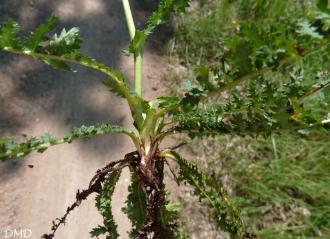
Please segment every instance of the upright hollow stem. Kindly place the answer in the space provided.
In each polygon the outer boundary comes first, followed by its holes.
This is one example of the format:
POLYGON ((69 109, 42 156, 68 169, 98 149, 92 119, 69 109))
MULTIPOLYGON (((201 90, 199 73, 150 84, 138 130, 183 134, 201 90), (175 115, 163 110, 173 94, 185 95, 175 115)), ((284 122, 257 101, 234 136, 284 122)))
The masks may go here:
MULTIPOLYGON (((134 72, 135 88, 135 92, 136 92, 138 96, 142 96, 142 76, 143 72, 142 70, 143 54, 143 50, 140 50, 140 51, 134 54, 134 72)), ((126 20, 131 40, 134 38, 135 34, 136 31, 134 22, 131 9, 130 7, 129 0, 122 0, 122 2, 126 18, 126 20)))
POLYGON ((133 40, 135 33, 135 26, 131 10, 129 2, 129 0, 122 0, 122 2, 125 14, 127 24, 131 40, 132 38, 133 40))
POLYGON ((142 96, 142 81, 143 69, 142 71, 143 64, 142 66, 143 59, 143 55, 142 50, 135 54, 134 58, 134 62, 135 80, 135 90, 138 96, 142 96))

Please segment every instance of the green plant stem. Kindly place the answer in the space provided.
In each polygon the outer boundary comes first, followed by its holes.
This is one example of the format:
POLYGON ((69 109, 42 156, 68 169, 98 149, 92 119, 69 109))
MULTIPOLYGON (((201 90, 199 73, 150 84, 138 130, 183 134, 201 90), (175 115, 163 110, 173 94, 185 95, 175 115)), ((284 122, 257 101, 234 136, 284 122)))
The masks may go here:
POLYGON ((276 141, 274 135, 271 135, 271 137, 273 148, 274 154, 276 161, 278 159, 278 155, 276 141))
POLYGON ((142 85, 143 67, 143 54, 141 49, 134 57, 134 62, 135 80, 135 90, 138 96, 142 97, 142 85))
MULTIPOLYGON (((134 54, 134 72, 135 92, 136 92, 138 96, 142 96, 142 81, 143 69, 142 65, 143 61, 143 49, 140 50, 140 51, 134 54)), ((122 2, 126 18, 126 20, 131 40, 133 40, 136 31, 133 17, 129 2, 129 0, 122 0, 122 2)))
POLYGON ((127 24, 131 40, 132 39, 133 39, 135 35, 135 26, 131 10, 129 2, 129 0, 122 0, 122 2, 125 14, 127 24))

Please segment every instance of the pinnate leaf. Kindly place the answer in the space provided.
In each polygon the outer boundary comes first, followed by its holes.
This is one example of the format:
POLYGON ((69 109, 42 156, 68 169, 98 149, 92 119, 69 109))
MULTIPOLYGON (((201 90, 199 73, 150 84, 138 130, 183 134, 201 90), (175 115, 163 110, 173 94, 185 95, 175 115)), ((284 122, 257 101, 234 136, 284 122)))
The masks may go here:
POLYGON ((112 205, 111 207, 112 196, 115 189, 116 183, 118 182, 121 172, 119 171, 114 171, 105 181, 102 190, 97 196, 96 199, 96 207, 102 216, 103 218, 103 226, 99 226, 93 229, 90 233, 92 237, 96 237, 97 238, 102 235, 106 235, 106 239, 115 239, 119 238, 119 235, 117 231, 117 225, 114 220, 112 212, 112 205))
POLYGON ((122 211, 127 215, 130 220, 132 224, 132 228, 129 233, 132 237, 136 232, 143 224, 144 223, 147 212, 145 195, 142 188, 138 178, 133 172, 133 170, 131 170, 131 184, 128 188, 128 192, 129 192, 127 199, 125 203, 126 204, 124 208, 122 208, 122 211))
POLYGON ((74 140, 81 138, 86 138, 91 137, 96 135, 100 135, 112 133, 122 133, 130 135, 133 133, 129 130, 120 126, 107 124, 100 124, 93 126, 82 126, 73 130, 70 134, 62 138, 58 138, 54 136, 47 134, 44 135, 39 138, 33 137, 21 143, 17 143, 14 139, 10 138, 1 138, 0 143, 0 160, 4 161, 4 160, 16 157, 21 157, 26 155, 33 151, 43 152, 51 146, 66 143, 70 143, 74 140))
POLYGON ((178 164, 180 169, 179 176, 179 180, 187 183, 193 187, 195 195, 199 196, 200 199, 204 201, 210 210, 212 217, 220 228, 228 232, 235 238, 243 238, 243 225, 240 216, 239 212, 229 200, 226 190, 222 184, 221 180, 213 177, 209 177, 206 173, 202 172, 196 164, 189 162, 181 157, 179 154, 174 151, 170 152, 175 159, 178 164))

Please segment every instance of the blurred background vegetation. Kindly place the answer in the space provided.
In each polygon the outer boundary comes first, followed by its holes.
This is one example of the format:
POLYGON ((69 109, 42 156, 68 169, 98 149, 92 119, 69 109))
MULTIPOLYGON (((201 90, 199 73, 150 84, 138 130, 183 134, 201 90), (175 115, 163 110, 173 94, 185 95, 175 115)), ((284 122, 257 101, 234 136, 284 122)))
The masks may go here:
MULTIPOLYGON (((261 238, 330 238, 330 146, 329 137, 312 136, 301 132, 300 136, 289 134, 273 134, 268 137, 238 137, 229 135, 209 138, 188 140, 191 154, 196 155, 200 165, 215 177, 221 178, 226 184, 235 204, 241 210, 246 226, 261 238)), ((238 27, 243 24, 259 25, 262 29, 282 21, 292 22, 305 17, 316 9, 316 1, 302 0, 201 0, 193 1, 187 13, 174 20, 174 36, 170 44, 169 61, 172 70, 168 78, 169 88, 173 90, 180 84, 194 75, 194 69, 200 65, 215 68, 222 66, 222 58, 226 51, 222 41, 235 35, 238 27)), ((186 232, 193 238, 223 238, 224 234, 209 225, 205 209, 191 202, 193 196, 187 190, 181 194, 182 203, 190 206, 190 210, 184 212, 181 216, 187 223, 185 227, 186 232), (194 220, 189 220, 194 213, 194 220)), ((317 55, 307 62, 302 62, 305 71, 299 73, 299 79, 303 83, 309 84, 317 80, 312 73, 317 68, 329 69, 329 63, 328 58, 317 55)), ((314 96, 307 104, 316 111, 330 112, 330 91, 329 87, 314 96)), ((283 81, 282 77, 271 73, 268 77, 273 81, 283 81)), ((248 88, 240 88, 240 94, 248 94, 248 88)), ((219 104, 226 95, 222 96, 214 100, 219 104)), ((323 72, 328 78, 328 72, 323 72)))

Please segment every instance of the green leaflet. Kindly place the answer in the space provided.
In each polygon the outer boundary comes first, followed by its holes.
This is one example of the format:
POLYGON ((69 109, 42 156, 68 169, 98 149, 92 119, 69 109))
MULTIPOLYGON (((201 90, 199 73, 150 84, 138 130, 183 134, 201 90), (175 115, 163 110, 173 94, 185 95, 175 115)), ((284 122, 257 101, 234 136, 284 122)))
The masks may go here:
POLYGON ((117 78, 122 80, 118 83, 113 80, 104 80, 103 83, 107 88, 118 96, 123 97, 121 98, 126 98, 129 104, 132 115, 134 120, 134 124, 135 126, 138 130, 142 130, 143 126, 145 120, 143 116, 144 115, 150 110, 150 107, 147 101, 136 95, 136 93, 131 90, 129 85, 128 84, 125 80, 121 73, 120 73, 116 71, 112 71, 117 74, 117 78), (129 91, 126 90, 129 89, 129 91))
POLYGON ((146 215, 147 212, 146 205, 145 195, 137 177, 133 172, 131 169, 131 184, 128 188, 129 194, 125 203, 127 205, 121 210, 127 215, 130 220, 132 224, 132 228, 130 232, 129 231, 130 236, 133 236, 138 229, 143 225, 146 215))
POLYGON ((158 107, 162 109, 166 109, 174 107, 178 105, 179 105, 180 101, 181 100, 177 97, 165 96, 160 96, 162 97, 158 97, 155 101, 151 102, 151 103, 155 105, 155 107, 158 107))
POLYGON ((96 198, 96 206, 100 213, 103 217, 103 226, 99 226, 93 229, 90 233, 92 237, 98 237, 101 235, 105 235, 106 233, 106 239, 116 239, 120 236, 119 235, 117 231, 117 225, 114 220, 112 213, 111 200, 113 193, 115 189, 115 186, 119 179, 121 172, 122 171, 115 171, 107 178, 103 186, 101 193, 98 194, 96 198))
MULTIPOLYGON (((38 45, 37 52, 52 56, 65 56, 66 58, 74 60, 78 62, 82 60, 88 61, 87 60, 91 63, 92 59, 87 56, 85 56, 78 51, 79 48, 82 41, 79 35, 79 28, 74 27, 67 31, 64 28, 59 35, 55 34, 50 40, 41 42, 38 45)), ((55 59, 44 57, 45 58, 40 57, 46 63, 57 69, 67 70, 71 71, 72 69, 66 62, 59 59, 55 59)))
POLYGON ((58 21, 58 17, 52 16, 43 24, 41 25, 33 32, 31 34, 26 40, 25 44, 26 48, 32 51, 36 51, 35 50, 40 43, 41 42, 47 40, 44 38, 46 38, 45 34, 53 29, 55 25, 58 21))
POLYGON ((309 21, 305 19, 300 19, 297 24, 298 28, 297 33, 303 36, 308 36, 315 39, 323 39, 323 36, 317 31, 317 27, 312 26, 312 25, 309 21))
MULTIPOLYGON (((86 62, 87 58, 91 64, 92 59, 78 52, 78 50, 82 41, 79 35, 79 28, 75 27, 67 31, 64 28, 59 35, 55 34, 50 40, 44 42, 40 42, 38 50, 39 52, 47 55, 60 56, 64 56, 69 59, 72 59, 76 61, 85 60, 86 62)), ((45 57, 43 58, 41 57, 45 62, 50 65, 56 69, 61 69, 71 71, 72 69, 68 64, 63 61, 59 59, 53 59, 45 57)))
POLYGON ((183 12, 188 4, 189 0, 162 0, 159 5, 158 9, 151 15, 147 23, 147 26, 142 30, 137 30, 134 37, 131 42, 129 46, 129 52, 135 54, 136 54, 142 50, 147 37, 152 33, 157 26, 165 23, 169 19, 170 15, 173 11, 182 12, 183 12))
POLYGON ((179 12, 183 12, 187 6, 189 1, 190 0, 163 0, 159 5, 158 9, 157 9, 148 20, 147 26, 144 31, 148 34, 152 33, 152 32, 157 26, 165 23, 169 19, 170 15, 173 11, 179 12))
POLYGON ((15 139, 7 138, 1 138, 0 143, 0 160, 4 161, 4 160, 16 157, 21 157, 26 155, 33 151, 37 151, 41 153, 45 151, 49 147, 55 145, 66 143, 71 143, 72 141, 77 139, 91 137, 91 136, 107 134, 112 133, 123 133, 128 135, 134 139, 134 134, 128 129, 124 128, 120 126, 107 124, 99 124, 94 126, 83 126, 79 128, 73 129, 72 133, 62 138, 58 138, 47 134, 44 135, 39 138, 33 137, 21 143, 16 143, 15 139))
MULTIPOLYGON (((179 231, 180 229, 178 225, 179 214, 181 209, 181 205, 179 203, 170 201, 167 200, 166 203, 165 207, 162 209, 161 214, 161 219, 162 223, 164 226, 164 228, 168 228, 174 225, 176 225, 174 228, 174 232, 175 238, 176 238, 180 237, 180 233, 179 231)), ((170 194, 169 190, 168 192, 167 190, 165 193, 166 196, 170 194)))
POLYGON ((226 191, 220 180, 213 177, 209 177, 204 173, 199 170, 196 164, 191 163, 184 159, 177 153, 173 150, 171 154, 180 167, 180 172, 179 179, 191 185, 194 189, 195 194, 197 195, 206 202, 206 204, 210 210, 213 218, 218 226, 225 231, 229 232, 233 238, 237 239, 241 239, 244 233, 243 228, 243 224, 238 211, 232 203, 230 202, 226 191))
POLYGON ((74 50, 78 50, 82 41, 79 35, 80 31, 78 27, 74 27, 67 31, 64 28, 58 36, 55 32, 55 34, 49 41, 49 45, 47 46, 46 44, 45 50, 48 51, 52 54, 57 55, 61 55, 72 52, 74 50))
MULTIPOLYGON (((24 43, 24 50, 51 56, 63 56, 67 54, 76 55, 83 55, 77 51, 81 46, 82 41, 79 35, 79 28, 74 27, 69 30, 63 29, 59 35, 56 32, 49 40, 45 34, 50 32, 58 21, 58 17, 52 16, 43 24, 42 24, 27 37, 24 43)), ((72 70, 70 66, 60 59, 55 59, 40 56, 38 58, 44 60, 48 64, 57 69, 72 70)), ((87 58, 87 56, 84 57, 87 58)))
POLYGON ((140 97, 135 95, 135 96, 131 98, 131 102, 129 102, 130 106, 130 107, 134 121, 134 125, 140 132, 142 131, 145 119, 144 117, 150 108, 150 107, 147 101, 146 101, 140 97))
POLYGON ((20 30, 20 29, 17 23, 10 19, 6 21, 1 28, 0 35, 0 50, 1 50, 6 47, 21 48, 21 43, 17 36, 17 34, 20 30))
POLYGON ((136 30, 134 37, 131 41, 128 49, 130 53, 132 53, 136 54, 144 48, 145 42, 147 38, 147 35, 145 31, 136 30))
POLYGON ((112 80, 103 80, 102 83, 112 92, 116 95, 120 97, 125 98, 127 97, 127 93, 126 89, 129 89, 130 87, 127 82, 123 79, 121 74, 118 74, 118 77, 122 78, 122 83, 119 83, 119 84, 115 81, 111 79, 112 80))

